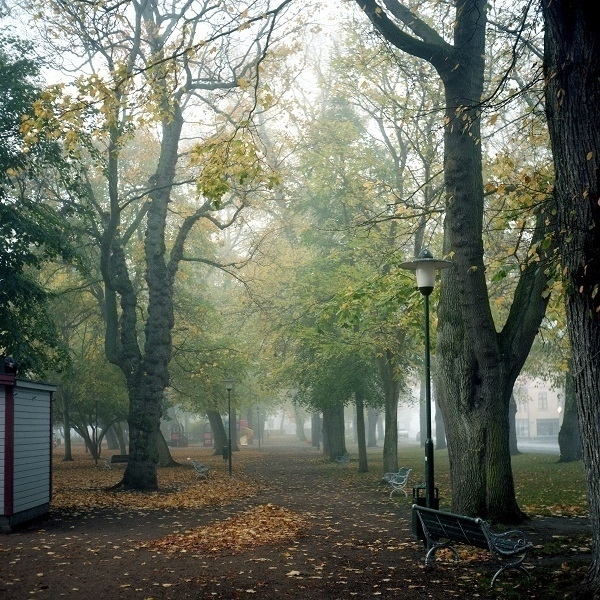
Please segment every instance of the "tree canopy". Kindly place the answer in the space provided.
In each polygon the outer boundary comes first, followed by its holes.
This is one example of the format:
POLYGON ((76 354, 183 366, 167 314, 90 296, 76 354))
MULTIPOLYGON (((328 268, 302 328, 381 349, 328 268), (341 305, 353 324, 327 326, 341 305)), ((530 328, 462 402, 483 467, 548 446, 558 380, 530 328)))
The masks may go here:
POLYGON ((24 117, 35 113, 37 103, 42 95, 43 83, 40 77, 41 62, 33 56, 32 43, 4 35, 0 39, 0 166, 0 353, 12 356, 19 364, 20 372, 41 375, 49 368, 59 368, 67 359, 66 348, 61 346, 57 330, 49 312, 49 289, 39 281, 39 270, 46 261, 62 257, 67 260, 73 260, 72 234, 64 224, 68 211, 66 199, 75 188, 76 175, 72 162, 65 158, 61 146, 48 130, 39 130, 35 140, 26 140, 21 128, 24 117))

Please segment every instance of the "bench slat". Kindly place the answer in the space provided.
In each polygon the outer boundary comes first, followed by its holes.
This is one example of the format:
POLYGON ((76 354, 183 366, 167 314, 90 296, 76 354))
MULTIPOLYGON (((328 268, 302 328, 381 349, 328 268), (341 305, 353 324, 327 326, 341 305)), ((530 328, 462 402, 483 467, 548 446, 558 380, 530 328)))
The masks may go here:
POLYGON ((471 521, 466 519, 459 520, 443 518, 443 519, 436 515, 420 512, 424 524, 432 537, 433 538, 443 538, 484 548, 488 548, 488 542, 479 522, 475 520, 471 521))

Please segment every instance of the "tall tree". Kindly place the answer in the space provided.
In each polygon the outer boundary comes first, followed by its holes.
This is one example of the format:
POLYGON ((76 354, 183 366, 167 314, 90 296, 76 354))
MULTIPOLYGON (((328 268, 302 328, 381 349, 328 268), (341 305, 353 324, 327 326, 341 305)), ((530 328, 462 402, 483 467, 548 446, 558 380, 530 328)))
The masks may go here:
POLYGON ((545 310, 547 299, 543 293, 547 278, 544 269, 545 256, 539 245, 546 235, 547 217, 540 211, 532 238, 536 260, 523 265, 508 317, 498 332, 490 306, 483 240, 484 190, 482 170, 481 119, 484 96, 487 12, 489 4, 484 0, 459 0, 451 13, 447 5, 422 3, 423 18, 412 8, 396 0, 356 0, 375 27, 388 42, 403 51, 429 62, 435 68, 444 88, 444 176, 446 195, 446 215, 444 237, 444 254, 453 260, 454 268, 443 271, 439 308, 437 359, 439 384, 438 397, 446 426, 451 474, 453 511, 507 522, 520 521, 522 515, 516 501, 510 461, 508 414, 512 387, 525 360, 545 310), (439 33, 431 25, 436 16, 441 17, 439 23, 453 22, 452 32, 439 33), (433 21, 425 11, 428 7, 434 12, 433 21), (435 14, 436 10, 449 12, 443 15, 435 14))
POLYGON ((573 378, 580 422, 593 543, 592 561, 584 584, 589 597, 600 598, 600 402, 600 280, 600 79, 600 40, 598 36, 600 17, 590 4, 565 0, 542 0, 541 4, 545 25, 544 72, 546 83, 546 110, 556 174, 555 194, 559 213, 558 234, 567 295, 567 322, 571 343, 573 378))
POLYGON ((129 396, 129 460, 121 484, 129 489, 156 490, 159 431, 164 392, 169 383, 169 363, 172 355, 173 303, 174 283, 181 261, 185 258, 188 233, 200 222, 212 223, 213 232, 227 227, 247 202, 247 184, 256 186, 260 165, 248 137, 242 131, 249 111, 230 112, 228 135, 210 139, 198 124, 190 129, 189 135, 205 136, 205 143, 194 148, 186 140, 186 119, 207 122, 207 116, 232 90, 238 93, 238 105, 244 95, 250 95, 249 107, 253 108, 259 66, 273 38, 275 23, 290 0, 272 6, 266 2, 221 4, 178 2, 135 2, 106 5, 85 2, 49 2, 37 7, 50 35, 59 30, 62 38, 54 37, 57 53, 64 62, 81 60, 81 72, 92 73, 78 81, 79 97, 71 106, 71 130, 76 142, 84 143, 84 126, 88 126, 88 155, 97 161, 95 173, 90 170, 90 206, 95 218, 86 229, 100 250, 100 264, 104 288, 101 300, 106 318, 105 348, 108 359, 124 372, 129 396), (131 179, 124 158, 129 143, 142 130, 155 131, 159 154, 145 166, 152 170, 145 181, 131 179), (143 239, 143 259, 132 261, 127 252, 135 238, 143 239), (187 151, 187 171, 182 173, 180 160, 187 151), (178 194, 189 199, 185 206, 175 204, 178 194))

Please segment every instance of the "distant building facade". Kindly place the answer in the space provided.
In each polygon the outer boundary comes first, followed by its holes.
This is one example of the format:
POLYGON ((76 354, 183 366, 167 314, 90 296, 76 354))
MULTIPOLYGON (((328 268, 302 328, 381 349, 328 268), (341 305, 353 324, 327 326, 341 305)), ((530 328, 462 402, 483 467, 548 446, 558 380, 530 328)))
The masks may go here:
POLYGON ((517 411, 515 419, 516 432, 517 438, 536 439, 557 438, 563 420, 564 412, 564 389, 552 387, 551 383, 540 379, 525 377, 520 377, 515 384, 514 391, 517 407, 517 411))

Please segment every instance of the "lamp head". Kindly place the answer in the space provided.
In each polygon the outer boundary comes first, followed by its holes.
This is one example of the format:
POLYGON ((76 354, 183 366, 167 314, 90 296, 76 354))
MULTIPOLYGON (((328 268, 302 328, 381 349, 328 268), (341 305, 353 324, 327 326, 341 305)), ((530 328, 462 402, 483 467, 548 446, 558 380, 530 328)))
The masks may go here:
POLYGON ((448 268, 453 264, 449 261, 443 260, 435 260, 428 248, 423 248, 420 252, 417 258, 412 261, 399 264, 399 268, 416 271, 417 287, 423 295, 428 296, 432 293, 435 285, 436 271, 440 269, 448 268))
POLYGON ((231 391, 233 388, 234 379, 228 378, 224 380, 225 387, 227 391, 231 391))

